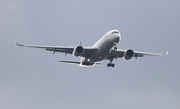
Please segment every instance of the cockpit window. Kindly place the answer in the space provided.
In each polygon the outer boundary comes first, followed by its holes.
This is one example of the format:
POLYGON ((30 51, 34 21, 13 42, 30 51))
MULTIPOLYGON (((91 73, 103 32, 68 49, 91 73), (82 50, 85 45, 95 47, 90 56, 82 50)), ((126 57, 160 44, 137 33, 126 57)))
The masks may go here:
POLYGON ((120 33, 118 31, 114 31, 113 33, 112 31, 112 34, 116 33, 120 33))

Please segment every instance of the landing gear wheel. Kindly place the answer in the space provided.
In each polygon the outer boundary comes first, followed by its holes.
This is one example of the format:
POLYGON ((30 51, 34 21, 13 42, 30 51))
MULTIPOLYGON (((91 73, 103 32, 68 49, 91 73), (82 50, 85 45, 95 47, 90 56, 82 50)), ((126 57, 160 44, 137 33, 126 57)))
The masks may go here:
MULTIPOLYGON (((111 67, 109 66, 114 67, 115 66, 114 62, 112 65, 112 62, 114 58, 111 54, 110 60, 109 58, 110 62, 110 63, 107 64, 107 67, 111 67)), ((114 48, 116 47, 116 49, 117 49, 116 45, 114 48)))
POLYGON ((107 67, 111 67, 109 66, 113 67, 116 65, 114 64, 109 63, 108 62, 107 67))
POLYGON ((114 67, 115 65, 116 64, 111 64, 111 67, 114 67))
POLYGON ((114 50, 117 50, 117 47, 115 45, 114 50))
POLYGON ((109 63, 108 62, 107 67, 110 67, 112 65, 109 63))

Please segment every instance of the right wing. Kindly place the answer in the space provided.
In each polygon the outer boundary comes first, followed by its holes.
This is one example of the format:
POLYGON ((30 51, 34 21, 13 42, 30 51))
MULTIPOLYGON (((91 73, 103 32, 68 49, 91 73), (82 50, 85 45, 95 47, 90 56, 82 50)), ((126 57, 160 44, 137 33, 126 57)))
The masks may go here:
MULTIPOLYGON (((144 52, 134 51, 134 56, 132 56, 136 58, 139 57, 144 57, 145 55, 148 56, 164 56, 168 55, 168 51, 164 54, 154 53, 144 52)), ((111 59, 113 55, 114 58, 123 58, 125 52, 126 51, 122 49, 118 49, 116 50, 111 50, 110 54, 109 55, 106 59, 111 59)))
MULTIPOLYGON (((35 45, 25 45, 17 43, 14 41, 15 44, 19 46, 26 47, 36 48, 40 48, 44 49, 48 51, 53 51, 55 54, 55 52, 59 52, 67 54, 72 54, 74 49, 74 47, 70 46, 72 47, 68 46, 49 46, 35 45)), ((97 51, 99 49, 97 49, 90 47, 83 47, 84 49, 84 53, 83 51, 82 57, 90 56, 94 55, 97 51)))

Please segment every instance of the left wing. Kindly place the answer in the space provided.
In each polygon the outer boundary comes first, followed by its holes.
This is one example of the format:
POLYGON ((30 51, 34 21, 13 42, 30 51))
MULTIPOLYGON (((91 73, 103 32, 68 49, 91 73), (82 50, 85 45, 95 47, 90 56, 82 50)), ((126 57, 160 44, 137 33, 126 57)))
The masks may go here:
MULTIPOLYGON (((72 54, 75 47, 69 46, 49 46, 35 45, 25 45, 17 43, 14 41, 15 44, 19 46, 26 47, 36 48, 40 48, 44 49, 48 51, 53 51, 55 54, 55 52, 59 52, 67 54, 72 54)), ((82 56, 85 57, 88 55, 88 56, 92 56, 98 49, 97 49, 90 47, 82 47, 84 48, 84 52, 83 52, 82 56)))
MULTIPOLYGON (((168 55, 168 51, 164 54, 157 53, 153 53, 145 52, 134 51, 134 56, 133 57, 137 58, 138 57, 142 57, 146 55, 149 56, 164 56, 168 55)), ((113 55, 113 58, 123 58, 125 51, 126 50, 118 49, 116 50, 111 50, 110 54, 109 55, 106 59, 108 59, 112 58, 113 55)))

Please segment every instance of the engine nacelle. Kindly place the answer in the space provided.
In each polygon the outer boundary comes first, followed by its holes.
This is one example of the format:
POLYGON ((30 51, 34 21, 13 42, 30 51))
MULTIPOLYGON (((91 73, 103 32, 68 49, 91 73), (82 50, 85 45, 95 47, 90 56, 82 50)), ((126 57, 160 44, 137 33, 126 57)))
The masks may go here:
POLYGON ((123 59, 124 58, 126 60, 127 60, 131 59, 134 55, 134 51, 130 49, 127 49, 124 53, 123 59))
POLYGON ((84 50, 82 46, 76 46, 73 50, 72 55, 77 56, 75 57, 80 56, 83 54, 84 50))

